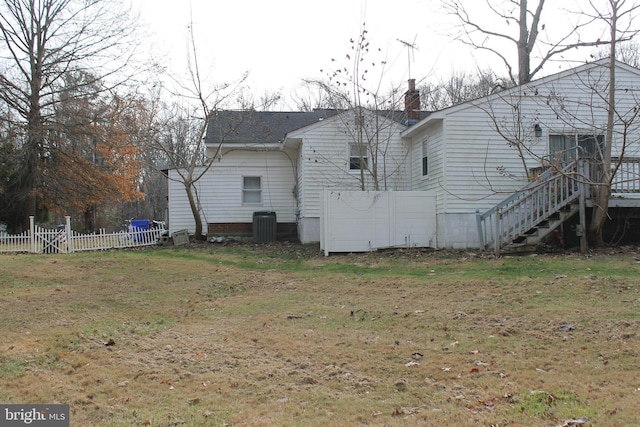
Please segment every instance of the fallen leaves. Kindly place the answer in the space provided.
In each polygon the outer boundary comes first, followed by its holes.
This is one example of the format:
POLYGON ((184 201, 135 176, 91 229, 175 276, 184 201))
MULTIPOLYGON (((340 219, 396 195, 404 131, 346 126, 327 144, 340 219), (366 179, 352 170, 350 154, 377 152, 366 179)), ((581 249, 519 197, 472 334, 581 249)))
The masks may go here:
POLYGON ((407 367, 418 366, 420 363, 417 361, 420 360, 424 357, 424 354, 419 352, 414 352, 410 355, 412 360, 406 363, 405 362, 405 367, 407 367))
POLYGON ((402 392, 407 390, 407 387, 408 383, 406 379, 399 379, 399 380, 394 383, 396 384, 394 384, 397 390, 397 391, 402 392))
MULTIPOLYGON (((313 312, 307 312, 309 313, 297 314, 290 314, 285 317, 290 320, 293 319, 302 319, 308 317, 313 317, 313 312)), ((352 317, 354 314, 353 310, 351 313, 352 317)))
POLYGON ((413 415, 417 413, 426 406, 424 405, 419 405, 421 406, 413 407, 402 407, 394 409, 391 415, 395 417, 400 416, 413 415))
MULTIPOLYGON (((19 369, 27 363, 16 383, 33 376, 40 380, 58 365, 64 367, 61 384, 71 383, 71 403, 77 398, 77 419, 116 414, 148 399, 151 406, 162 398, 172 405, 169 413, 188 417, 186 424, 259 423, 282 425, 284 416, 315 412, 318 424, 332 425, 329 415, 343 424, 412 424, 447 425, 447 421, 464 419, 476 425, 512 426, 539 425, 550 427, 588 414, 592 425, 623 424, 638 412, 630 402, 640 397, 639 378, 619 371, 620 366, 635 366, 639 320, 633 316, 640 301, 640 290, 635 279, 623 276, 608 286, 606 275, 598 270, 598 281, 584 281, 581 277, 594 272, 570 272, 568 279, 548 269, 543 275, 522 276, 507 286, 496 280, 474 279, 473 283, 445 283, 448 269, 438 267, 439 286, 414 286, 422 279, 360 276, 343 288, 322 278, 290 279, 281 271, 250 272, 232 279, 213 272, 215 263, 198 268, 193 284, 173 286, 180 295, 171 306, 156 306, 161 299, 141 302, 128 316, 115 317, 110 311, 89 310, 82 325, 52 321, 55 327, 70 325, 75 334, 61 336, 49 352, 42 343, 14 334, 3 348, 16 346, 5 353, 5 364, 14 360, 19 369), (546 386, 561 399, 560 386, 572 382, 579 375, 578 397, 565 406, 559 399, 554 416, 523 414, 516 409, 529 389, 546 386), (212 280, 216 276, 226 290, 232 285, 243 289, 241 298, 206 298, 200 302, 201 316, 182 321, 182 307, 192 307, 200 289, 212 280), (171 314, 177 321, 167 329, 147 331, 136 327, 140 309, 149 320, 159 308, 171 314), (598 403, 596 411, 572 410, 580 404, 598 403), (280 299, 270 300, 275 288, 279 299, 291 297, 296 304, 280 305, 280 299), (543 287, 545 279, 573 286, 543 287), (227 401, 238 413, 216 405, 217 399, 227 401), (625 305, 600 302, 603 293, 616 302, 630 302, 625 305), (313 396, 332 396, 323 402, 308 399, 313 396), (93 381, 93 373, 109 380, 101 383, 93 381), (593 299, 598 310, 584 310, 593 299), (126 379, 131 382, 121 388, 117 382, 126 379), (34 366, 36 358, 48 361, 34 366), (304 300, 292 292, 304 292, 304 300), (352 412, 340 414, 342 406, 352 412), (63 359, 53 360, 55 352, 63 359)), ((126 419, 128 425, 137 425, 147 417, 154 426, 160 422, 157 413, 149 410, 126 419)), ((112 299, 112 291, 99 282, 93 289, 112 299)), ((175 418, 163 415, 161 425, 168 427, 175 418)), ((336 258, 322 259, 323 263, 336 262, 336 258)))
POLYGON ((471 404, 467 406, 467 410, 474 414, 477 414, 484 411, 487 412, 493 412, 495 408, 495 404, 496 404, 495 400, 487 400, 489 401, 478 400, 476 404, 471 404))

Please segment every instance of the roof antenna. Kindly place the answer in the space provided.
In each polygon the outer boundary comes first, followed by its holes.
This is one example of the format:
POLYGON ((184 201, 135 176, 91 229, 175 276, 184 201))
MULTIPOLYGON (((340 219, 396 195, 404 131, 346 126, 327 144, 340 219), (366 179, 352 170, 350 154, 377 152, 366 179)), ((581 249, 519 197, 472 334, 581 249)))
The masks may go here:
POLYGON ((410 64, 415 61, 414 55, 414 51, 419 49, 418 48, 418 47, 415 43, 417 38, 416 34, 412 43, 398 39, 396 40, 399 42, 404 45, 407 49, 408 55, 408 68, 409 80, 411 77, 411 69, 410 64))

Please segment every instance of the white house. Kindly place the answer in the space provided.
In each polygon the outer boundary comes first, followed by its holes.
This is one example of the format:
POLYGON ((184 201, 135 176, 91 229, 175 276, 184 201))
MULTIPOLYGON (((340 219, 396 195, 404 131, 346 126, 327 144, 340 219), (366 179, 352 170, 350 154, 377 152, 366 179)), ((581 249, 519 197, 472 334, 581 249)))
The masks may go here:
MULTIPOLYGON (((377 115, 364 109, 357 114, 353 111, 317 110, 312 112, 267 112, 221 111, 209 126, 206 138, 209 156, 213 156, 221 146, 218 160, 211 169, 196 185, 203 220, 210 235, 251 235, 254 212, 276 212, 278 235, 295 237, 303 243, 311 243, 320 241, 321 193, 326 189, 353 190, 406 190, 408 181, 406 162, 410 148, 399 136, 407 128, 405 115, 402 111, 377 115), (354 121, 359 121, 362 132, 359 136, 353 134, 354 121)), ((171 230, 188 229, 193 232, 194 223, 184 190, 179 182, 169 180, 169 226, 171 230)), ((177 172, 170 169, 169 178, 176 178, 177 172)))
MULTIPOLYGON (((208 225, 206 233, 217 235, 251 235, 253 213, 257 211, 276 212, 280 234, 295 236, 298 206, 296 198, 296 152, 283 146, 283 139, 289 131, 305 127, 332 115, 332 111, 321 110, 312 112, 270 112, 222 111, 210 122, 205 139, 208 147, 207 155, 213 157, 218 151, 218 159, 205 176, 195 184, 203 222, 208 225)), ((193 232, 195 225, 182 183, 170 180, 177 177, 176 170, 169 170, 169 224, 171 230, 187 229, 193 232)))
POLYGON ((284 139, 283 148, 294 152, 296 157, 295 165, 298 236, 302 243, 320 242, 321 197, 324 190, 366 190, 371 191, 408 190, 408 177, 405 166, 410 147, 399 137, 407 126, 387 115, 376 116, 373 112, 365 111, 360 115, 353 111, 345 111, 313 124, 288 133, 284 139), (353 123, 358 120, 362 120, 362 128, 377 138, 377 142, 365 143, 358 143, 353 131, 358 126, 353 123), (370 173, 374 167, 373 157, 377 158, 376 164, 377 174, 370 173))
MULTIPOLYGON (((416 102, 419 97, 412 81, 406 95, 404 112, 376 113, 370 111, 258 112, 222 112, 209 126, 206 142, 212 154, 221 143, 222 150, 218 160, 197 187, 203 221, 208 224, 208 234, 251 234, 253 212, 276 212, 279 235, 295 236, 303 243, 319 242, 324 235, 322 228, 332 224, 332 213, 323 211, 323 194, 354 190, 423 192, 433 197, 434 215, 425 214, 424 226, 436 230, 428 245, 443 248, 475 248, 484 246, 477 213, 487 211, 530 182, 532 175, 550 165, 596 154, 605 134, 609 69, 606 60, 587 64, 482 98, 429 114, 419 111, 416 102)), ((640 192, 639 118, 635 120, 639 103, 640 70, 617 62, 616 67, 616 110, 618 117, 614 134, 614 156, 622 155, 623 140, 626 178, 615 188, 619 206, 637 203, 640 192)), ((184 191, 179 184, 171 183, 169 187, 169 225, 172 230, 187 228, 193 231, 193 222, 184 191)), ((565 200, 568 205, 578 199, 571 195, 565 200)), ((355 216, 367 213, 354 211, 355 216)))
MULTIPOLYGON (((480 246, 475 212, 488 210, 515 191, 529 183, 528 171, 558 160, 559 155, 563 160, 594 153, 598 140, 602 143, 607 121, 607 99, 609 80, 608 60, 602 60, 556 74, 476 100, 435 112, 404 132, 402 136, 411 146, 410 164, 411 190, 430 190, 436 192, 438 244, 442 247, 463 248, 480 246)), ((635 116, 640 103, 640 70, 621 63, 616 63, 616 111, 618 115, 614 136, 613 156, 621 154, 623 138, 627 139, 625 150, 629 175, 627 182, 622 183, 619 195, 637 203, 640 178, 637 160, 640 156, 640 119, 635 116), (630 121, 625 132, 623 120, 630 121)))

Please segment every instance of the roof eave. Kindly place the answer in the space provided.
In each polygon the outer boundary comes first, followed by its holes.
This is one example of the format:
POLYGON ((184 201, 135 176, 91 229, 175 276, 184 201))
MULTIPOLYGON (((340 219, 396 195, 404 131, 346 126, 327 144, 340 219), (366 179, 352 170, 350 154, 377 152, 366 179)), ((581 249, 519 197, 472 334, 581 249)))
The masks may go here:
POLYGON ((302 138, 295 138, 286 136, 281 146, 281 149, 297 149, 300 145, 302 142, 302 138))
POLYGON ((233 142, 235 143, 211 144, 206 144, 207 148, 212 149, 216 149, 219 147, 223 150, 227 151, 232 150, 262 151, 269 150, 279 150, 283 144, 280 142, 258 143, 241 143, 233 142))
POLYGON ((431 114, 427 117, 421 120, 407 129, 401 133, 401 138, 410 138, 425 128, 425 127, 433 122, 440 121, 444 121, 444 116, 437 112, 431 114))

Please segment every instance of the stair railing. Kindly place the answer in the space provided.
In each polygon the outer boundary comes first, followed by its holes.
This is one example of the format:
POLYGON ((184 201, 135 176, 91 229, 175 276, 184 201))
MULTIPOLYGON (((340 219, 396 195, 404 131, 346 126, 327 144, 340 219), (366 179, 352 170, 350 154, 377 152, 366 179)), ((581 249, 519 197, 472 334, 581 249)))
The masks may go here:
POLYGON ((523 235, 575 200, 579 199, 580 191, 577 161, 572 161, 560 170, 552 167, 546 170, 532 182, 482 214, 478 210, 476 215, 479 238, 482 248, 494 247, 496 255, 499 255, 501 248, 510 243, 516 238, 523 235))

